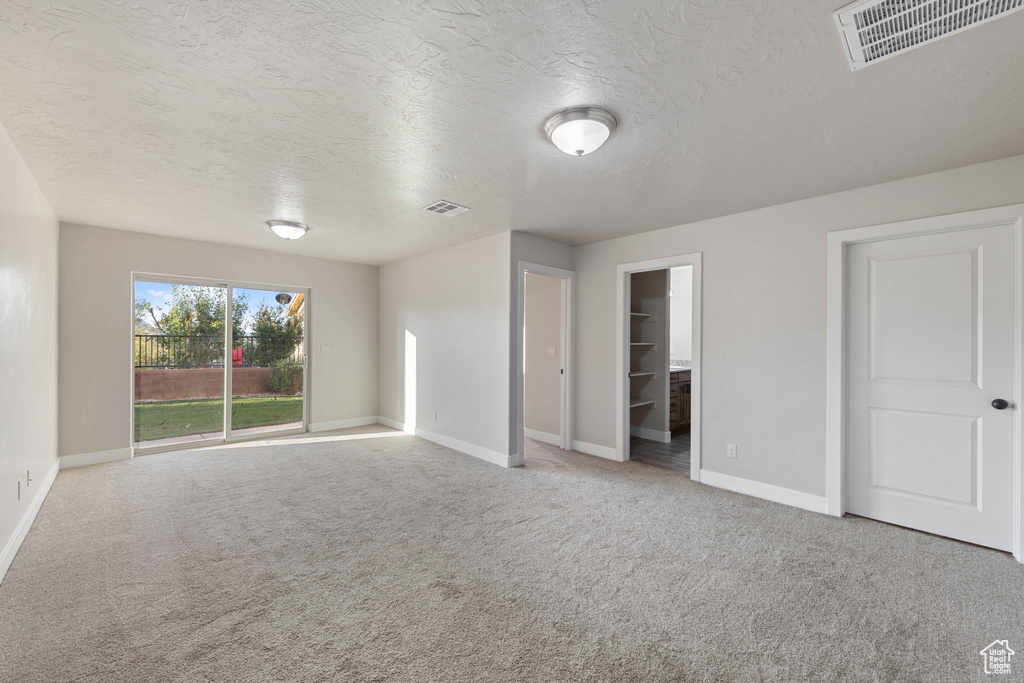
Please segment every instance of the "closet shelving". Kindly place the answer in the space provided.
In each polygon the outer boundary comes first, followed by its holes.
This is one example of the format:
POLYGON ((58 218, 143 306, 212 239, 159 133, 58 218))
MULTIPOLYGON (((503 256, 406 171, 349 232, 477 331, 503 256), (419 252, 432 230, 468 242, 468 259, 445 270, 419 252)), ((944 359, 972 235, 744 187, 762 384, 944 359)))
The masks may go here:
POLYGON ((656 377, 656 373, 645 369, 643 365, 643 357, 657 348, 657 343, 646 338, 645 330, 650 327, 647 323, 656 321, 654 314, 637 311, 630 311, 631 324, 630 337, 630 368, 628 374, 630 382, 630 409, 647 408, 652 408, 656 406, 656 401, 644 395, 646 386, 650 384, 656 377))
POLYGON ((644 439, 663 440, 668 430, 668 420, 671 404, 669 400, 669 360, 670 342, 668 324, 670 317, 670 272, 665 269, 630 273, 628 285, 628 305, 625 316, 629 327, 627 338, 629 360, 624 381, 628 389, 628 411, 630 436, 644 439))
POLYGON ((646 406, 651 406, 655 405, 655 400, 650 400, 634 399, 630 404, 630 408, 636 408, 646 406))

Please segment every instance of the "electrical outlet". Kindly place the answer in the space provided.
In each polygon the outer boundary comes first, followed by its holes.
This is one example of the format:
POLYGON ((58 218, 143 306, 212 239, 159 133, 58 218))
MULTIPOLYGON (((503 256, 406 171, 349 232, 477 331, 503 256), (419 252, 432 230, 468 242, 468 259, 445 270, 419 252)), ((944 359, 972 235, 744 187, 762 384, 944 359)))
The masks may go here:
POLYGON ((321 354, 330 354, 331 352, 331 345, 329 344, 320 344, 320 350, 321 354))
POLYGON ((552 358, 556 357, 556 348, 554 347, 549 347, 547 351, 547 356, 552 358))
POLYGON ((727 444, 727 457, 732 458, 737 458, 737 446, 734 444, 727 444))

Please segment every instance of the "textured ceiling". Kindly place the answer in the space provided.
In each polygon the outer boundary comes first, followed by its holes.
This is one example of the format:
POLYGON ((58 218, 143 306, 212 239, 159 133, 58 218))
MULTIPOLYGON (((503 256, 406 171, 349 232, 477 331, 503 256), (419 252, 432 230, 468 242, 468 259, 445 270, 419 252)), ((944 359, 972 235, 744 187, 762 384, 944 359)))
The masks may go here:
POLYGON ((847 68, 831 13, 847 1, 457 0, 180 0, 168 3, 148 0, 8 0, 0 6, 0 120, 12 136, 61 220, 377 264, 499 231, 518 230, 579 244, 1012 155, 1024 153, 1024 13, 1017 13, 852 74, 847 68), (619 118, 619 128, 605 147, 581 159, 564 155, 546 141, 540 128, 548 114, 580 104, 605 106, 619 118), (303 220, 313 230, 299 242, 279 241, 263 224, 269 218, 303 220), (426 213, 421 207, 441 198, 470 206, 472 211, 450 219, 426 213))

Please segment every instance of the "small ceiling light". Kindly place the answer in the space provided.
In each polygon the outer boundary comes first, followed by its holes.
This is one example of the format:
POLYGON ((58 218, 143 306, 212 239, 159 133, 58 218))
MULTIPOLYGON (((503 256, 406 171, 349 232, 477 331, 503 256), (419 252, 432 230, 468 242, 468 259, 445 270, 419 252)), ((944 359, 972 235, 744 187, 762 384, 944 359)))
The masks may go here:
POLYGON ((298 222, 279 220, 271 220, 266 222, 275 234, 282 238, 291 240, 300 238, 309 230, 308 226, 298 222))
POLYGON ((557 113, 547 120, 544 126, 545 133, 553 144, 567 154, 579 156, 593 152, 601 146, 615 129, 617 125, 615 117, 605 110, 593 107, 578 107, 557 113))

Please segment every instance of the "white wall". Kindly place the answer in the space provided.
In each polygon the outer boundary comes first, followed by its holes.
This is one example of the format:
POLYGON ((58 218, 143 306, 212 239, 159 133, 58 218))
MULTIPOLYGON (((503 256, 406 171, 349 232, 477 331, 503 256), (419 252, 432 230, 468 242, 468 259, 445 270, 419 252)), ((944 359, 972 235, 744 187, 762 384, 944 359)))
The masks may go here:
POLYGON ((132 407, 131 400, 132 304, 131 271, 312 288, 307 315, 311 337, 310 378, 311 428, 377 415, 378 293, 378 268, 374 267, 121 231, 65 224, 60 227, 60 456, 123 451, 131 445, 132 407), (320 354, 320 344, 331 344, 330 354, 320 354))
POLYGON ((560 436, 560 394, 562 361, 561 350, 562 279, 534 273, 525 273, 525 336, 524 425, 526 429, 541 432, 548 435, 560 436), (552 358, 548 352, 553 348, 556 355, 552 358))
POLYGON ((692 266, 671 268, 670 329, 670 361, 685 361, 692 360, 692 266))
POLYGON ((0 575, 2 579, 46 492, 57 462, 57 329, 58 221, 4 128, 0 127, 0 575), (16 495, 19 480, 22 488, 21 499, 16 495), (33 481, 26 487, 28 469, 33 481))
POLYGON ((403 425, 411 416, 405 415, 405 331, 416 337, 416 433, 498 464, 508 465, 509 442, 510 276, 510 234, 505 232, 380 267, 380 415, 403 425))
POLYGON ((613 448, 615 444, 615 284, 617 264, 696 252, 703 252, 703 468, 819 496, 825 496, 826 234, 831 231, 1024 202, 1024 156, 1020 156, 578 247, 575 254, 578 288, 577 326, 576 439, 613 448), (725 458, 726 443, 738 444, 737 459, 725 458))
POLYGON ((513 293, 516 289, 514 280, 518 275, 518 262, 520 261, 567 270, 574 270, 575 259, 573 247, 546 239, 519 232, 509 232, 512 263, 513 293))

